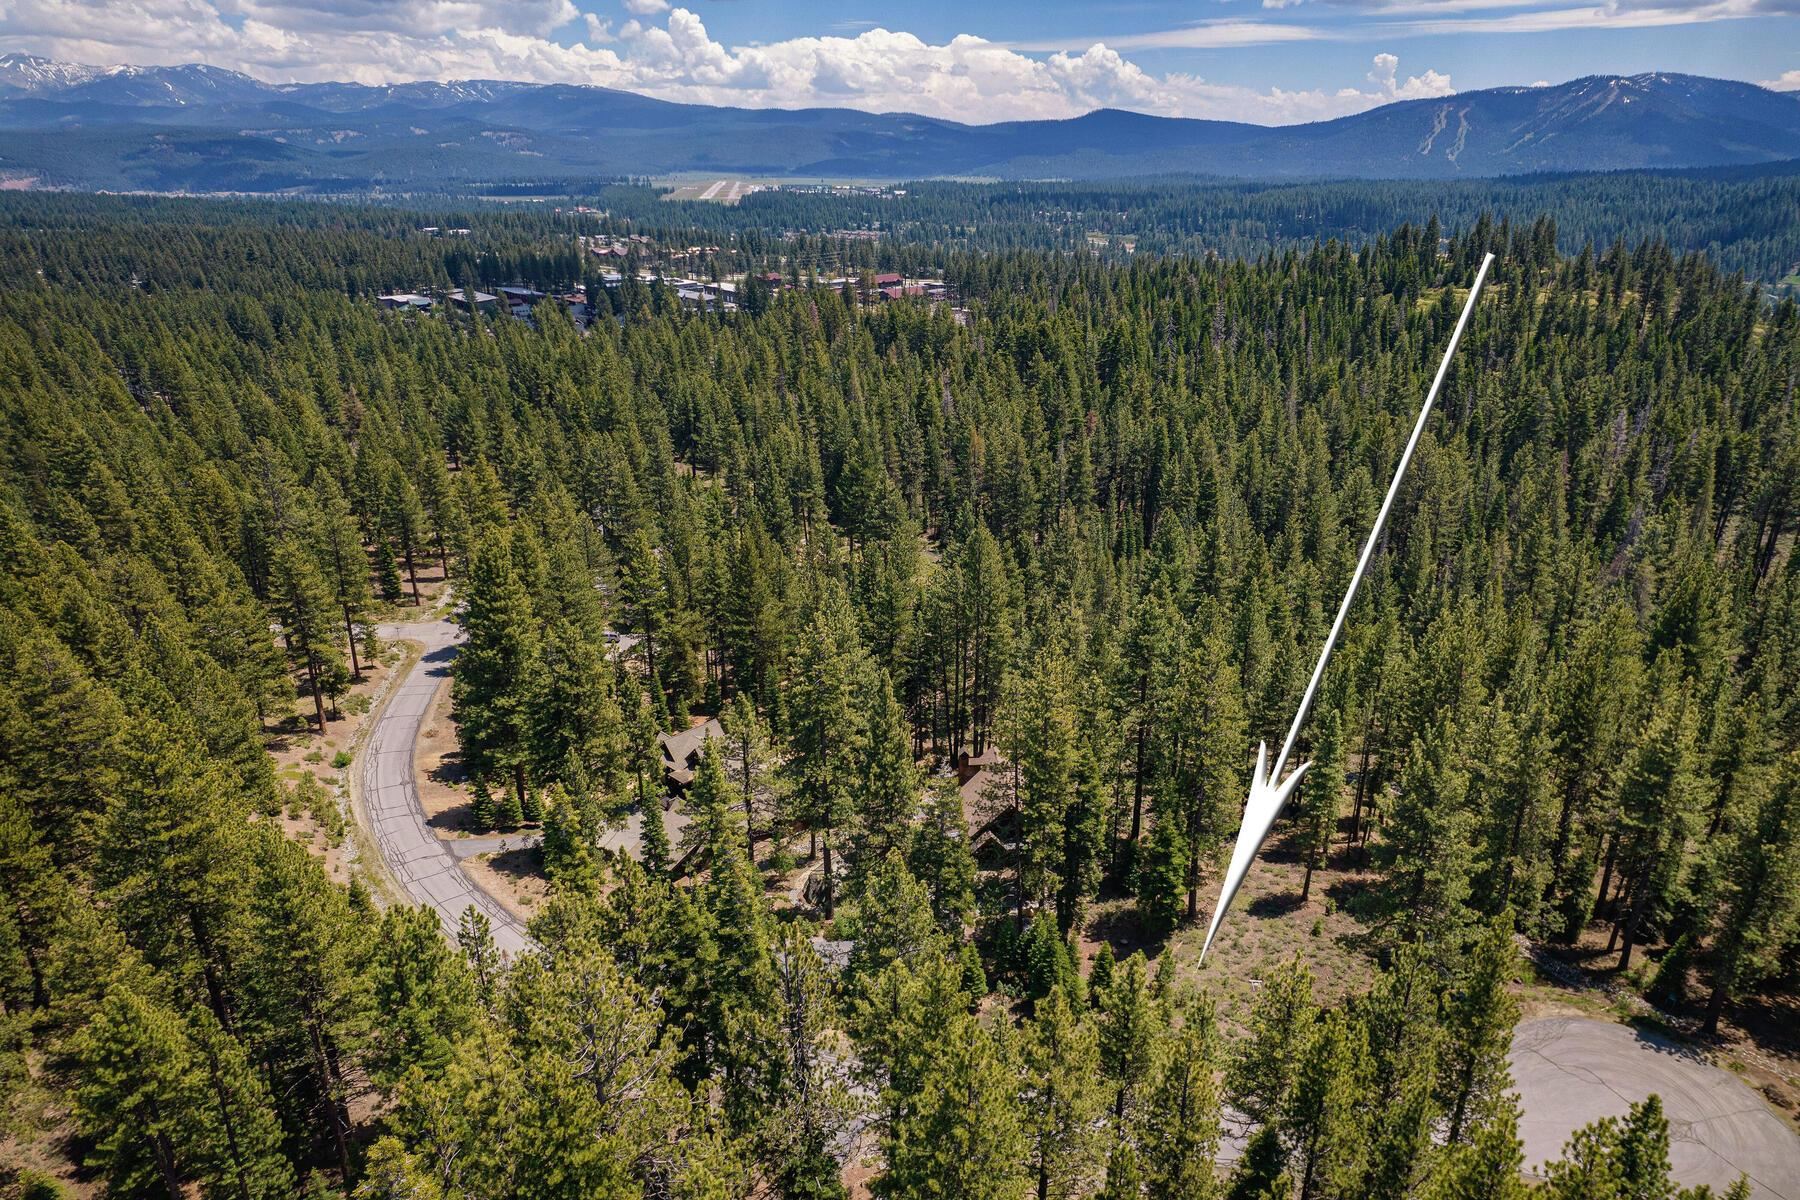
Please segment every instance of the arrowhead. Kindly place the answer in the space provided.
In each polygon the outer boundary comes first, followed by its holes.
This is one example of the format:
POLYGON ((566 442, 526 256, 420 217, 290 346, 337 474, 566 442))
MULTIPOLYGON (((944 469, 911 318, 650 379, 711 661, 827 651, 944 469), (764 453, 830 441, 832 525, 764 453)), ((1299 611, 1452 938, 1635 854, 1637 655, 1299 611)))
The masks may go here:
POLYGON ((1255 857, 1309 765, 1303 762, 1278 785, 1272 785, 1267 776, 1268 764, 1266 743, 1261 743, 1241 826, 1211 920, 1199 961, 1203 963, 1230 903, 1240 888, 1255 857))

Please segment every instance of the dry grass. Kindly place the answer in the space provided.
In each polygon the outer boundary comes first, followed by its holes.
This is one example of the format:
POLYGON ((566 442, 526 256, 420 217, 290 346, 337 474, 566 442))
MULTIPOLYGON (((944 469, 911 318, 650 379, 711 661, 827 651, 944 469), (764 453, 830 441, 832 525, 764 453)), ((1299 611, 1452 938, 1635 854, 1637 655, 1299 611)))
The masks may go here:
POLYGON ((1369 877, 1345 861, 1350 857, 1337 848, 1325 869, 1315 871, 1308 900, 1300 902, 1304 868, 1278 837, 1252 868, 1202 968, 1197 962, 1220 878, 1214 872, 1203 881, 1200 892, 1200 921, 1177 929, 1165 944, 1147 941, 1137 923, 1134 902, 1127 898, 1106 899, 1093 906, 1078 946, 1085 965, 1104 941, 1120 959, 1140 949, 1150 958, 1167 957, 1176 981, 1204 988, 1215 1000, 1224 1029, 1240 1031, 1262 979, 1275 967, 1298 956, 1314 975, 1316 997, 1328 1004, 1365 989, 1378 970, 1365 948, 1369 929, 1344 911, 1344 901, 1368 884, 1369 877))
MULTIPOLYGON (((325 793, 325 803, 338 805, 344 829, 352 820, 348 809, 347 772, 356 768, 355 761, 344 767, 334 765, 339 753, 353 753, 369 717, 375 699, 405 657, 391 649, 376 663, 363 663, 363 677, 354 683, 335 712, 328 710, 328 722, 322 735, 317 730, 310 696, 297 695, 290 711, 264 729, 264 742, 284 791, 290 792, 308 777, 325 793)), ((338 822, 289 803, 275 819, 284 833, 320 859, 333 881, 348 884, 351 874, 346 858, 346 838, 338 822)))
POLYGON ((481 889, 498 901, 520 920, 529 920, 548 893, 548 886, 541 872, 537 849, 527 847, 508 850, 502 853, 480 854, 462 861, 461 867, 481 889))

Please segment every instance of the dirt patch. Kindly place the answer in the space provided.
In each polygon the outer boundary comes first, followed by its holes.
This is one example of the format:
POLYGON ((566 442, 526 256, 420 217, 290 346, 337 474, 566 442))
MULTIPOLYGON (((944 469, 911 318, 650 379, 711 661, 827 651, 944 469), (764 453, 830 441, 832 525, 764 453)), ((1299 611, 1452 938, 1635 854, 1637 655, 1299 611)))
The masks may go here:
POLYGON ((291 807, 276 818, 285 836, 305 847, 314 857, 319 859, 333 882, 347 886, 352 878, 346 859, 348 841, 346 833, 331 829, 311 814, 294 811, 291 807))
POLYGON ((25 1171, 56 1178, 73 1200, 98 1200, 106 1194, 102 1179, 85 1177, 76 1161, 80 1149, 74 1140, 75 1126, 66 1101, 68 1079, 59 1077, 43 1054, 32 1050, 25 1055, 25 1073, 0 1105, 0 1140, 0 1195, 11 1196, 25 1171))
POLYGON ((446 680, 437 689, 420 729, 414 752, 414 771, 421 804, 428 823, 442 839, 492 832, 477 828, 472 818, 471 799, 454 721, 451 717, 450 681, 446 680))
POLYGON ((462 862, 461 867, 481 889, 505 906, 508 911, 522 920, 529 920, 548 893, 548 886, 541 872, 539 852, 528 847, 497 853, 477 855, 462 862))
POLYGON ((427 618, 434 613, 445 592, 446 582, 441 565, 433 553, 416 557, 418 592, 418 602, 414 602, 413 592, 403 562, 399 563, 403 596, 397 601, 390 603, 379 600, 379 580, 371 572, 371 588, 377 599, 370 618, 377 623, 414 621, 427 618))
POLYGON ((264 744, 271 757, 283 795, 283 808, 274 818, 284 833, 322 861, 334 882, 348 883, 351 876, 345 843, 352 818, 349 808, 347 773, 354 767, 356 748, 374 702, 406 655, 397 648, 385 651, 378 662, 362 662, 363 675, 328 713, 324 733, 318 731, 310 695, 297 693, 290 709, 264 725, 264 744))
POLYGON ((1218 873, 1212 873, 1201 883, 1201 921, 1178 928, 1165 945, 1145 939, 1136 918, 1135 902, 1127 897, 1110 897, 1092 906, 1078 946, 1085 967, 1103 941, 1121 958, 1141 949, 1148 957, 1167 956, 1179 982, 1194 983, 1213 994, 1225 1030, 1241 1031, 1262 978, 1297 955, 1313 974, 1318 1000, 1331 1005, 1368 987, 1378 969, 1364 948, 1369 929, 1344 911, 1344 900, 1367 885, 1368 877, 1353 865, 1339 843, 1324 869, 1314 872, 1309 899, 1299 901, 1305 868, 1278 840, 1253 866, 1202 968, 1197 965, 1211 904, 1217 899, 1218 873))

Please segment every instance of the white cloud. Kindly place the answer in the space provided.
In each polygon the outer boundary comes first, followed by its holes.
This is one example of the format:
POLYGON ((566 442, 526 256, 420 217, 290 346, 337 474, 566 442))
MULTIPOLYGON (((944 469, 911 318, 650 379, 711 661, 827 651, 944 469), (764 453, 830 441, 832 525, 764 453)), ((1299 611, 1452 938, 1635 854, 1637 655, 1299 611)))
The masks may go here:
MULTIPOLYGON (((1492 16, 1423 19, 1387 24, 1384 29, 1398 36, 1472 34, 1544 33, 1573 30, 1652 28, 1714 22, 1800 11, 1800 0, 1709 0, 1693 3, 1640 3, 1635 0, 1610 0, 1596 7, 1550 8, 1492 16)), ((1406 11, 1430 12, 1435 10, 1422 7, 1406 11)))
POLYGON ((1778 91, 1800 91, 1800 70, 1789 70, 1774 79, 1761 81, 1761 86, 1778 91))
POLYGON ((1409 76, 1403 84, 1397 83, 1398 57, 1391 53, 1379 53, 1372 59, 1372 69, 1365 78, 1377 87, 1376 95, 1382 97, 1383 102, 1435 97, 1452 94, 1455 90, 1451 85, 1449 76, 1433 70, 1427 70, 1423 76, 1409 76))
POLYGON ((667 11, 670 7, 668 0, 623 0, 624 9, 635 16, 650 16, 667 11))
MULTIPOLYGON (((877 26, 851 36, 800 37, 763 45, 726 47, 712 38, 698 14, 677 6, 660 22, 632 17, 619 27, 559 0, 0 0, 0 45, 82 62, 162 64, 202 61, 274 81, 347 80, 374 83, 435 79, 495 78, 604 85, 682 101, 755 107, 840 106, 872 111, 902 111, 969 122, 1071 117, 1098 107, 1273 124, 1333 118, 1396 99, 1448 93, 1451 80, 1435 70, 1401 79, 1397 57, 1378 55, 1366 88, 1292 90, 1221 84, 1181 72, 1152 75, 1109 40, 1041 48, 1040 54, 964 34, 939 44, 877 26)), ((1304 27, 1215 21, 1169 35, 1230 45, 1272 37, 1312 37, 1304 27)))
POLYGON ((1069 51, 1082 50, 1100 41, 1117 50, 1166 49, 1212 49, 1318 40, 1327 35, 1321 30, 1299 24, 1223 19, 1193 22, 1173 29, 1101 38, 1095 37, 1013 41, 1005 44, 1011 49, 1023 51, 1069 51))

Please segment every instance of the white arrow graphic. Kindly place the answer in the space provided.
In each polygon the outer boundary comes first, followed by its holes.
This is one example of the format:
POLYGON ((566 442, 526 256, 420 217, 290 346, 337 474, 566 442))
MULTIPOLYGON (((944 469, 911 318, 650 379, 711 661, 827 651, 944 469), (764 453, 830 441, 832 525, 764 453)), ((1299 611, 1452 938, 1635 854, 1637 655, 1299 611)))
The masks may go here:
POLYGON ((1259 744, 1257 764, 1246 803, 1243 819, 1199 960, 1202 964, 1228 908, 1240 888, 1255 857, 1309 764, 1302 763, 1289 777, 1277 783, 1313 701, 1314 696, 1397 495, 1407 467, 1424 430, 1451 361, 1479 297, 1494 256, 1489 252, 1483 259, 1466 302, 1411 433, 1322 650, 1273 768, 1267 769, 1266 744, 1259 744))

